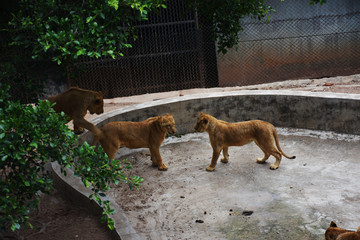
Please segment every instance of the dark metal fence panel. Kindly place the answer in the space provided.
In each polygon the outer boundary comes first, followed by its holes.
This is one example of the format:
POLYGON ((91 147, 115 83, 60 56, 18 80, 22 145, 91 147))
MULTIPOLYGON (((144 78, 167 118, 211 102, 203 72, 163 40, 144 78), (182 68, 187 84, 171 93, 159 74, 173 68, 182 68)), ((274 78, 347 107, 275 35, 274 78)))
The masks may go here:
MULTIPOLYGON (((154 14, 149 17, 149 21, 135 24, 138 37, 137 41, 130 43, 134 46, 126 52, 124 57, 115 60, 106 58, 97 60, 85 59, 77 65, 84 70, 80 72, 76 78, 70 76, 70 85, 76 85, 88 89, 103 91, 105 97, 115 97, 142 94, 146 93, 167 91, 211 86, 206 73, 207 65, 216 63, 215 45, 213 41, 212 58, 208 57, 210 49, 206 48, 207 52, 204 56, 204 40, 202 32, 198 28, 197 19, 195 13, 187 11, 181 0, 173 0, 168 2, 167 8, 161 10, 159 14, 154 14)), ((216 74, 215 84, 211 84, 218 86, 216 74)))
POLYGON ((271 15, 270 22, 266 23, 250 19, 246 19, 244 23, 244 31, 240 33, 240 43, 237 51, 233 49, 225 55, 218 54, 219 86, 237 86, 264 83, 290 79, 309 78, 317 78, 326 76, 347 75, 360 73, 360 2, 351 0, 337 1, 328 1, 323 5, 309 6, 307 0, 281 2, 272 0, 270 4, 276 9, 276 13, 271 15))

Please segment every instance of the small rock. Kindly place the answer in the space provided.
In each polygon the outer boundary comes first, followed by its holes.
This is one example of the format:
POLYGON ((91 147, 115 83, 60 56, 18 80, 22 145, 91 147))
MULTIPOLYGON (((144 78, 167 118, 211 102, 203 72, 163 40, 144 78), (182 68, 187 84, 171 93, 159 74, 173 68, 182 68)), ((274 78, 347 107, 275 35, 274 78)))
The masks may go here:
POLYGON ((202 220, 197 220, 194 222, 199 223, 204 223, 204 221, 202 220))
POLYGON ((253 211, 244 211, 243 210, 242 215, 247 216, 249 216, 253 214, 253 211))

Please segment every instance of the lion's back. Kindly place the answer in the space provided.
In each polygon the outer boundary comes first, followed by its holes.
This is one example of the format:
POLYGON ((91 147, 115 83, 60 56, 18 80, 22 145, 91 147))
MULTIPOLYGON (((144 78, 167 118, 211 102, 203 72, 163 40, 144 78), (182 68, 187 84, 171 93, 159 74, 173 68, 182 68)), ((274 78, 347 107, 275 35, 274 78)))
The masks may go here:
POLYGON ((63 112, 72 117, 72 116, 76 114, 85 115, 90 104, 94 104, 92 100, 96 98, 100 98, 103 102, 102 95, 98 97, 99 93, 93 91, 77 88, 79 87, 71 87, 67 90, 57 95, 47 98, 52 103, 57 103, 52 107, 57 113, 63 112))

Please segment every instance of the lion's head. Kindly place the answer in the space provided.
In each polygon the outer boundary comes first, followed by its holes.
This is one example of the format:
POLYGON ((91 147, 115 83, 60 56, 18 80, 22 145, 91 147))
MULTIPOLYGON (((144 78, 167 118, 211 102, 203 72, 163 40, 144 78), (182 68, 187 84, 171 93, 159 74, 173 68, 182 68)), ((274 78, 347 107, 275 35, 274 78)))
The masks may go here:
POLYGON ((339 239, 338 236, 341 239, 360 239, 360 226, 356 232, 349 230, 347 230, 343 228, 337 227, 336 223, 332 221, 331 222, 329 228, 326 230, 325 235, 325 239, 328 240, 332 240, 339 239))
POLYGON ((160 116, 158 120, 160 124, 160 126, 163 130, 168 132, 168 133, 172 135, 176 133, 175 122, 175 121, 172 115, 168 113, 169 114, 163 115, 165 116, 160 116))
POLYGON ((207 114, 206 114, 202 112, 201 111, 199 118, 198 116, 197 122, 194 128, 195 128, 196 131, 201 132, 205 131, 207 129, 209 121, 207 114))
POLYGON ((100 92, 98 92, 94 95, 93 99, 90 104, 89 103, 88 109, 90 113, 90 114, 94 114, 94 113, 98 114, 102 114, 104 112, 103 105, 104 105, 103 98, 103 94, 100 90, 100 92))

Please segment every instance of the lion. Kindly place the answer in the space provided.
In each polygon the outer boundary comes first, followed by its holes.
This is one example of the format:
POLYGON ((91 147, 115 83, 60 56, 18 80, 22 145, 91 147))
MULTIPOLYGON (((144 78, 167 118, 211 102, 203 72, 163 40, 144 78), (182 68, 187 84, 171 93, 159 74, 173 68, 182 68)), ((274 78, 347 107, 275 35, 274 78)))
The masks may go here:
POLYGON ((360 227, 358 228, 356 232, 337 227, 336 223, 332 221, 331 222, 329 228, 326 230, 325 235, 325 239, 328 240, 360 240, 360 227))
POLYGON ((54 96, 47 98, 52 104, 55 103, 55 104, 52 108, 58 113, 63 112, 69 117, 69 121, 73 120, 74 127, 74 131, 77 135, 83 132, 85 128, 92 132, 94 135, 99 134, 100 130, 93 124, 84 119, 84 117, 89 109, 90 114, 101 114, 104 112, 103 105, 104 105, 102 92, 97 92, 83 89, 76 87, 71 87, 64 92, 54 96))
POLYGON ((131 149, 140 148, 149 148, 151 155, 152 166, 157 166, 159 170, 163 171, 167 170, 167 166, 163 162, 160 153, 160 146, 164 140, 166 133, 170 133, 172 135, 176 133, 175 122, 173 117, 170 113, 163 116, 152 117, 140 122, 112 122, 105 125, 101 128, 100 138, 95 136, 92 145, 96 146, 99 140, 102 147, 112 161, 113 160, 117 151, 121 147, 126 147, 131 149))
POLYGON ((194 129, 199 132, 206 131, 209 135, 210 142, 213 149, 213 153, 211 163, 206 169, 208 171, 214 171, 221 151, 223 151, 223 157, 220 162, 227 163, 229 159, 228 148, 230 146, 241 146, 254 141, 264 153, 264 157, 256 159, 258 163, 263 163, 272 155, 276 158, 276 162, 270 166, 270 169, 274 170, 278 168, 281 160, 281 156, 284 156, 289 159, 293 159, 296 157, 286 155, 281 149, 279 144, 277 132, 274 126, 270 123, 259 120, 255 120, 243 122, 231 123, 219 120, 212 116, 201 112, 194 129), (273 143, 273 139, 274 137, 277 148, 276 149, 273 143))

